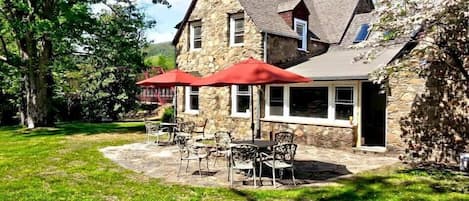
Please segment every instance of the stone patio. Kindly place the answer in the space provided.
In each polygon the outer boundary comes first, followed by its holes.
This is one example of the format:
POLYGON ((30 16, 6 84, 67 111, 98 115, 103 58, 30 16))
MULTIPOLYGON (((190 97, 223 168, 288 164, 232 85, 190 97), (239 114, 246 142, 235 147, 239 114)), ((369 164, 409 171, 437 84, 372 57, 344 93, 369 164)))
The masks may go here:
MULTIPOLYGON (((181 176, 177 176, 179 165, 179 152, 176 145, 160 146, 155 144, 137 143, 120 146, 113 146, 100 149, 104 156, 119 164, 123 167, 154 178, 159 178, 169 183, 182 184, 197 186, 220 186, 227 187, 230 185, 227 179, 227 172, 226 161, 223 157, 219 157, 215 166, 213 156, 209 160, 209 171, 207 171, 205 160, 202 164, 202 177, 199 176, 197 162, 191 161, 189 165, 189 171, 185 173, 185 162, 181 170, 181 176)), ((335 179, 352 175, 363 171, 370 170, 393 164, 400 161, 395 157, 388 157, 371 154, 356 154, 345 151, 321 148, 303 145, 299 145, 295 159, 295 174, 297 181, 297 186, 330 185, 335 185, 335 179)), ((234 187, 241 188, 252 188, 252 180, 247 181, 247 177, 243 174, 238 172, 234 174, 234 187)), ((272 177, 270 169, 264 166, 262 178, 263 182, 262 188, 272 188, 272 177)), ((293 187, 289 169, 285 174, 282 180, 277 179, 278 186, 286 188, 293 187)))

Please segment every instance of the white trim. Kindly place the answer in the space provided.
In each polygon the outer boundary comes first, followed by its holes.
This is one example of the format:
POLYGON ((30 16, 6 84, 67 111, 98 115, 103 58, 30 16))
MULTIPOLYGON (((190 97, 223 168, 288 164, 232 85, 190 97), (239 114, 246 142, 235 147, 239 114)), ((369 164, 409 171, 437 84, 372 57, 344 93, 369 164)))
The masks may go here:
MULTIPOLYGON (((235 43, 235 20, 239 19, 243 19, 243 26, 245 25, 244 19, 244 13, 240 13, 238 14, 234 14, 230 15, 230 21, 229 38, 229 43, 231 47, 243 46, 244 44, 245 36, 245 32, 244 32, 243 33, 243 42, 241 43, 235 43)), ((244 29, 243 27, 243 31, 245 30, 244 29)))
MULTIPOLYGON (((199 112, 199 110, 194 110, 190 108, 190 96, 192 93, 192 87, 190 86, 186 86, 185 89, 185 108, 184 112, 188 114, 198 114, 199 112)), ((199 87, 199 92, 196 94, 199 95, 200 93, 200 89, 199 87)), ((199 106, 200 104, 200 98, 199 100, 199 106)), ((193 96, 195 94, 194 92, 193 96)))
MULTIPOLYGON (((249 109, 245 112, 237 112, 237 99, 238 93, 237 95, 238 90, 238 86, 236 85, 232 85, 231 90, 231 116, 233 117, 250 118, 250 115, 252 110, 251 101, 249 101, 249 109)), ((250 99, 252 98, 251 95, 252 86, 250 86, 248 87, 249 91, 248 92, 250 99)))
POLYGON ((298 48, 298 50, 307 51, 307 41, 308 43, 307 37, 308 39, 307 34, 308 26, 306 21, 305 20, 297 19, 299 18, 294 18, 294 31, 297 32, 297 24, 303 25, 304 26, 301 40, 302 42, 302 47, 300 48, 298 48))
POLYGON ((192 51, 199 51, 201 49, 202 45, 202 40, 201 43, 201 47, 199 48, 194 48, 194 41, 195 43, 194 38, 195 40, 194 35, 194 27, 196 26, 200 26, 201 28, 201 41, 202 39, 202 25, 201 21, 194 21, 196 22, 191 22, 189 23, 190 31, 190 44, 189 44, 191 52, 192 51))
POLYGON ((317 81, 313 83, 301 84, 277 85, 267 85, 266 88, 265 98, 266 102, 265 107, 265 111, 266 111, 264 120, 269 121, 274 121, 290 123, 310 124, 319 125, 331 126, 346 127, 351 127, 350 120, 339 120, 335 119, 335 87, 353 87, 353 119, 357 118, 358 115, 357 110, 359 110, 358 101, 357 87, 357 83, 352 81, 317 81), (328 118, 299 117, 295 116, 290 116, 290 87, 328 87, 328 118), (283 86, 284 92, 284 108, 284 112, 282 116, 276 115, 270 115, 270 86, 283 86))

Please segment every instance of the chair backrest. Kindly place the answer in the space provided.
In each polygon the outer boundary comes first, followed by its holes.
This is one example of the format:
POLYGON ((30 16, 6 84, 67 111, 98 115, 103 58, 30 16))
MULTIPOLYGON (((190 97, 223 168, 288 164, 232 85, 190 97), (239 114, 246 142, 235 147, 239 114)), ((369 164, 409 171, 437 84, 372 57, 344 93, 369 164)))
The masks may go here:
POLYGON ((275 145, 273 148, 273 158, 276 160, 289 161, 292 165, 296 154, 297 146, 296 144, 288 143, 287 144, 283 144, 275 145))
POLYGON ((180 123, 184 122, 184 119, 180 117, 176 117, 175 119, 176 123, 180 123))
POLYGON ((175 135, 174 138, 174 140, 178 147, 181 154, 181 157, 187 156, 189 155, 188 144, 188 138, 185 136, 175 135))
POLYGON ((179 131, 182 132, 188 133, 192 133, 195 127, 195 123, 191 121, 186 121, 188 122, 184 122, 178 125, 179 127, 179 131))
POLYGON ((239 144, 231 146, 230 150, 231 150, 230 156, 231 160, 231 165, 236 168, 236 167, 247 166, 254 166, 255 161, 258 153, 258 147, 254 145, 248 144, 239 144))
POLYGON ((217 131, 214 135, 215 141, 217 148, 219 148, 228 149, 231 142, 232 141, 230 132, 226 131, 217 131))
POLYGON ((278 144, 293 143, 294 139, 294 134, 291 132, 285 131, 281 131, 283 132, 278 132, 274 134, 275 140, 278 144))
POLYGON ((148 134, 156 132, 159 130, 159 123, 157 123, 149 121, 145 121, 145 123, 146 133, 148 134))

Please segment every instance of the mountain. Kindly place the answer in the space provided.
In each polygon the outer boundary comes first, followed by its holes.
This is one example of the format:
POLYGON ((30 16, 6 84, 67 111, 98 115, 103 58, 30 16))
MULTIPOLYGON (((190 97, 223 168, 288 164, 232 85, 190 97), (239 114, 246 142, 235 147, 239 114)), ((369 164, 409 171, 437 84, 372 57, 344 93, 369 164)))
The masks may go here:
POLYGON ((145 64, 149 66, 160 66, 167 70, 172 69, 175 67, 175 47, 170 43, 172 42, 165 42, 161 43, 151 44, 146 48, 145 47, 144 52, 147 54, 145 58, 145 64))

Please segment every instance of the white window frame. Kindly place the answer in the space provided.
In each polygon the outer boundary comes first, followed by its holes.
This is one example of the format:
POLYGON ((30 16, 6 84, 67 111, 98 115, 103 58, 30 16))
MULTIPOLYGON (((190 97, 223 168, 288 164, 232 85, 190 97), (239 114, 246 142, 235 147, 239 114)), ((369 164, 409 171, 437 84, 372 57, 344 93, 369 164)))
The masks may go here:
POLYGON ((249 118, 252 110, 251 99, 252 98, 251 95, 252 86, 249 86, 248 89, 248 94, 250 98, 249 101, 249 110, 245 112, 237 112, 237 104, 238 98, 237 98, 239 94, 237 93, 238 91, 238 85, 233 85, 231 88, 231 115, 232 117, 236 117, 249 118))
POLYGON ((353 117, 355 120, 358 116, 359 107, 358 104, 358 86, 356 82, 350 81, 317 81, 313 83, 300 84, 278 85, 267 85, 266 87, 265 98, 266 102, 265 107, 265 116, 264 120, 271 121, 290 123, 310 124, 315 125, 333 126, 344 127, 351 127, 349 120, 339 120, 335 119, 335 95, 336 87, 353 87, 353 117), (328 87, 328 118, 299 117, 295 116, 290 116, 290 87, 328 87), (284 91, 283 108, 283 115, 270 115, 270 86, 283 86, 284 91))
POLYGON ((306 21, 305 20, 297 19, 299 18, 294 18, 294 31, 297 32, 297 26, 298 24, 302 24, 304 27, 303 31, 303 35, 301 39, 302 43, 302 47, 300 48, 298 48, 298 50, 307 51, 307 34, 308 26, 306 21))
POLYGON ((190 95, 197 95, 199 98, 199 109, 200 107, 200 87, 198 93, 192 92, 192 87, 190 86, 186 86, 185 89, 185 113, 192 114, 198 114, 199 112, 199 110, 194 110, 190 108, 190 95))
MULTIPOLYGON (((244 38, 245 34, 243 31, 243 42, 241 43, 235 43, 235 20, 240 19, 245 19, 244 14, 245 13, 241 13, 237 14, 234 14, 230 15, 230 30, 229 28, 230 34, 229 40, 230 38, 230 46, 243 46, 244 44, 245 36, 244 38)), ((243 27, 245 24, 245 22, 243 22, 243 27)), ((244 28, 243 29, 244 31, 244 28)))
POLYGON ((190 50, 196 51, 200 50, 203 44, 202 41, 201 41, 201 47, 199 48, 194 48, 195 38, 195 36, 194 27, 199 26, 201 27, 201 40, 202 40, 202 25, 201 21, 193 21, 195 22, 191 22, 189 23, 190 31, 190 50))

